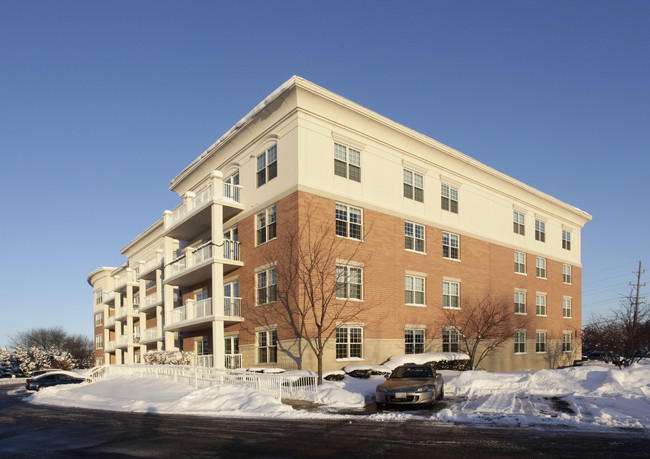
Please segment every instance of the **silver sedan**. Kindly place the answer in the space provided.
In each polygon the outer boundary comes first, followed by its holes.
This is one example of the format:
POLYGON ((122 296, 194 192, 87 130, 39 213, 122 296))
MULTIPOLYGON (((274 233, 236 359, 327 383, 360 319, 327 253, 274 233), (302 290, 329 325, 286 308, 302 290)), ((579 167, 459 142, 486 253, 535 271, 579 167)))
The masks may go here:
POLYGON ((419 404, 431 404, 444 396, 444 382, 442 376, 435 371, 430 365, 403 365, 394 369, 387 381, 377 386, 376 393, 376 401, 378 406, 390 405, 419 404))

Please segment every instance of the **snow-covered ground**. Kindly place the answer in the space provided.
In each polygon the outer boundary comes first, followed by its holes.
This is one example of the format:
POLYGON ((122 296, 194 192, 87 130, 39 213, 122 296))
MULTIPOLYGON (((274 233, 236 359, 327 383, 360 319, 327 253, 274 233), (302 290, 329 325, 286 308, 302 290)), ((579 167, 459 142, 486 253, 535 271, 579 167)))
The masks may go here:
POLYGON ((441 371, 445 381, 445 399, 431 410, 390 410, 367 413, 363 410, 366 404, 373 404, 375 387, 385 379, 376 375, 368 379, 358 379, 347 376, 341 382, 327 382, 321 386, 313 402, 322 405, 320 409, 308 411, 295 409, 269 396, 253 390, 227 386, 219 386, 197 389, 163 380, 144 379, 131 377, 111 377, 94 383, 46 388, 27 397, 28 401, 35 403, 122 411, 189 414, 212 416, 269 416, 285 418, 307 418, 341 416, 332 412, 337 409, 359 409, 359 415, 378 421, 394 419, 427 418, 433 421, 519 425, 562 425, 578 427, 619 427, 650 428, 650 361, 645 361, 620 370, 614 366, 602 363, 587 363, 583 366, 556 370, 546 370, 503 373, 441 371))

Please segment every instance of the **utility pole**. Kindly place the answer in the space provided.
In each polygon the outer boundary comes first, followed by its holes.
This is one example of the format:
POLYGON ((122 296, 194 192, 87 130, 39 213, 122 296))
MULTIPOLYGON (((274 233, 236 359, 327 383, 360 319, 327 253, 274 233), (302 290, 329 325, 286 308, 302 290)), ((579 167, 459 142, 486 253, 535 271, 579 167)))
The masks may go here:
POLYGON ((634 306, 634 312, 633 325, 635 329, 637 324, 638 318, 638 313, 640 301, 645 298, 640 297, 640 288, 646 285, 645 283, 641 284, 641 275, 646 273, 642 269, 642 263, 643 262, 639 261, 639 266, 638 271, 634 272, 633 270, 633 274, 637 274, 637 280, 636 284, 629 283, 630 285, 636 288, 636 296, 634 306))

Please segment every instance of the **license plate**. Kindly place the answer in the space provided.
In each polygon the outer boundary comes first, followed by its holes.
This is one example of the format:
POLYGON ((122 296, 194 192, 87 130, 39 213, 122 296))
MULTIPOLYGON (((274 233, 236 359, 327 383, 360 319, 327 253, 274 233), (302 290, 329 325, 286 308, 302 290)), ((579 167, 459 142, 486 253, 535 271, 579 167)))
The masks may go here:
POLYGON ((395 396, 395 398, 399 399, 403 399, 407 398, 407 394, 405 393, 396 393, 395 396))

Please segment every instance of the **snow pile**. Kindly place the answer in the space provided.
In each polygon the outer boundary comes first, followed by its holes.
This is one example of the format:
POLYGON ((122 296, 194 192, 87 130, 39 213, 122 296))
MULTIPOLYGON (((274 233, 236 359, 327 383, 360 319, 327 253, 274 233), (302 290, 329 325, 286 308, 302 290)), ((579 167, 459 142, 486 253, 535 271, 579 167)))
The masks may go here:
MULTIPOLYGON (((544 370, 507 373, 490 373, 482 371, 440 371, 445 381, 445 398, 429 410, 399 410, 374 412, 374 407, 369 408, 368 419, 383 420, 422 418, 438 421, 472 423, 493 423, 515 425, 543 425, 556 424, 569 426, 650 428, 650 361, 644 361, 623 369, 601 363, 555 370, 544 370)), ((188 414, 235 417, 254 416, 273 416, 285 418, 316 418, 326 416, 341 416, 330 411, 346 409, 364 410, 365 405, 373 405, 376 386, 385 380, 382 376, 374 375, 364 379, 345 376, 341 381, 323 382, 311 402, 322 408, 315 411, 296 410, 276 399, 257 391, 236 386, 217 386, 199 389, 163 380, 128 377, 111 377, 92 383, 46 388, 28 397, 29 401, 36 403, 123 411, 188 414)))

